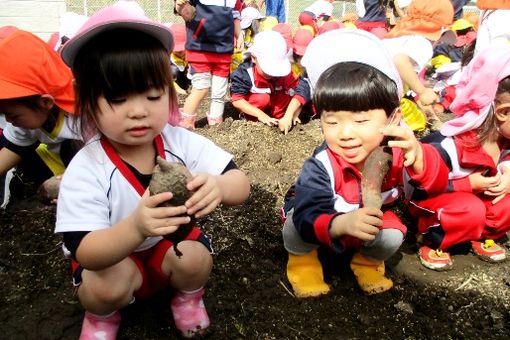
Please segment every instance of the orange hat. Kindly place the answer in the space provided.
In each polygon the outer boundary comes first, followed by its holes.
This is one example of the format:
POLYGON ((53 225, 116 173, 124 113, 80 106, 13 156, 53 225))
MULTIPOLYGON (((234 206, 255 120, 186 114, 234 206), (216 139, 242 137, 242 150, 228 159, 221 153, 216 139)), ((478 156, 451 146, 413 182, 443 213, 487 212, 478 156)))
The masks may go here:
POLYGON ((284 38, 286 42, 288 50, 289 50, 293 49, 293 45, 292 30, 289 24, 283 23, 279 23, 273 27, 272 30, 280 33, 284 38))
POLYGON ((177 52, 181 51, 185 51, 186 38, 186 28, 184 24, 178 23, 174 23, 169 27, 174 39, 174 46, 173 50, 177 52))
POLYGON ((294 53, 300 56, 303 56, 306 50, 306 48, 313 38, 313 34, 306 28, 300 28, 295 32, 293 40, 294 47, 294 53))
POLYGON ((420 35, 432 41, 437 41, 441 36, 453 22, 454 10, 450 0, 436 0, 432 1, 426 0, 413 0, 408 8, 407 15, 400 20, 395 26, 385 37, 392 38, 407 35, 420 35))
POLYGON ((70 113, 74 112, 74 102, 75 102, 72 73, 59 56, 47 43, 31 33, 22 30, 18 30, 0 41, 0 99, 10 99, 36 95, 48 94, 53 97, 57 106, 70 113))
POLYGON ((478 8, 483 9, 510 9, 510 0, 477 0, 476 4, 478 8))
POLYGON ((342 22, 331 20, 331 21, 327 21, 325 22, 319 27, 318 34, 322 34, 329 31, 336 29, 343 28, 344 26, 342 22))

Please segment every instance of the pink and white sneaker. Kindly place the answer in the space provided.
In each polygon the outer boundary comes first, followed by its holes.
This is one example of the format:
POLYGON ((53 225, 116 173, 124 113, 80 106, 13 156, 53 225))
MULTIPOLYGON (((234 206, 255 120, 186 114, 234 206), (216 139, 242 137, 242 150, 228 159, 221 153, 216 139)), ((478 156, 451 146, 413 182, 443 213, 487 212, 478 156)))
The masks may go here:
POLYGON ((111 314, 107 316, 99 316, 92 314, 87 311, 86 310, 81 332, 79 339, 82 340, 115 340, 117 336, 118 331, 121 319, 120 311, 116 311, 111 314))
POLYGON ((190 292, 177 291, 171 301, 171 308, 175 324, 177 328, 185 338, 191 338, 197 335, 202 335, 207 327, 209 327, 210 322, 202 297, 204 293, 204 287, 196 291, 190 292))

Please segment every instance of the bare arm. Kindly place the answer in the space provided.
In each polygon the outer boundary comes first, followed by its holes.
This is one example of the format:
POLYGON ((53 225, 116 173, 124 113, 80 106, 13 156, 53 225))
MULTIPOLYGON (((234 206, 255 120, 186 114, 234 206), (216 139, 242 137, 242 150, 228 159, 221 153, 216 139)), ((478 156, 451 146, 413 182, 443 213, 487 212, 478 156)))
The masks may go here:
POLYGON ((242 204, 248 197, 250 193, 250 182, 248 178, 245 173, 240 170, 236 169, 232 169, 221 175, 218 179, 218 184, 222 193, 222 203, 228 205, 235 205, 242 204))
POLYGON ((401 53, 396 55, 393 59, 399 73, 404 83, 408 85, 410 89, 420 96, 419 100, 421 105, 427 106, 435 103, 438 99, 438 97, 432 89, 428 88, 423 85, 414 69, 413 64, 411 60, 407 55, 401 53))
POLYGON ((4 174, 15 166, 21 161, 21 157, 19 155, 4 147, 4 148, 0 149, 0 175, 4 174))

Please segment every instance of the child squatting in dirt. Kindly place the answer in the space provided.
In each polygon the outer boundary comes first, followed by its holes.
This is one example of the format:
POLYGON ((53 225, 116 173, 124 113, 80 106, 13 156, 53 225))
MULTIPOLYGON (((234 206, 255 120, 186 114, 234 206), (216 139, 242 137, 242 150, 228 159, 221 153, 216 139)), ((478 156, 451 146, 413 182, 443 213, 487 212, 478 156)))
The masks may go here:
POLYGON ((232 156, 207 139, 185 129, 167 124, 168 119, 178 114, 176 97, 168 55, 173 45, 172 35, 165 26, 151 21, 141 11, 121 5, 112 5, 95 13, 63 48, 62 57, 71 68, 76 81, 77 103, 83 136, 92 136, 72 160, 61 183, 55 232, 63 234, 65 248, 72 257, 73 281, 81 304, 86 309, 80 339, 116 339, 121 317, 119 310, 137 299, 143 299, 168 286, 173 288, 171 308, 176 327, 186 338, 204 332, 210 323, 203 301, 204 288, 212 269, 211 242, 198 227, 192 228, 179 244, 180 255, 172 248, 176 245, 164 237, 192 221, 192 217, 204 217, 220 204, 235 205, 245 202, 251 188, 247 176, 237 168, 232 156), (157 157, 183 164, 193 175, 186 185, 192 196, 179 206, 161 206, 174 197, 170 191, 150 196, 148 188, 157 157))
MULTIPOLYGON (((7 123, 0 137, 0 177, 15 167, 31 182, 37 187, 47 188, 50 183, 56 184, 54 189, 47 199, 56 199, 58 192, 59 175, 61 175, 81 144, 81 138, 71 127, 75 125, 73 76, 58 54, 45 42, 33 34, 22 30, 15 30, 0 41, 0 114, 4 116, 7 123)), ((8 179, 5 186, 9 185, 8 179)), ((7 204, 8 197, 5 198, 7 204)))
POLYGON ((411 187, 410 180, 421 189, 430 192, 442 192, 448 183, 444 177, 448 170, 433 147, 419 143, 411 129, 401 123, 399 103, 402 86, 401 80, 390 55, 378 38, 364 31, 334 30, 316 37, 309 45, 302 61, 308 73, 313 90, 314 105, 320 116, 324 142, 304 164, 298 179, 288 192, 283 210, 285 218, 283 229, 284 246, 288 252, 287 275, 297 297, 317 296, 328 293, 329 287, 324 281, 323 272, 317 249, 322 246, 338 254, 350 249, 356 250, 350 265, 359 286, 368 295, 388 291, 394 284, 385 274, 384 261, 393 255, 402 244, 407 228, 390 208, 403 196, 402 186, 411 187), (371 176, 367 181, 375 181, 382 168, 364 169, 367 159, 379 148, 383 140, 389 139, 387 145, 390 149, 392 161, 381 189, 366 193, 375 197, 362 197, 360 188, 362 177, 371 176), (370 199, 379 200, 382 195, 382 202, 377 206, 367 206, 366 201, 370 199), (351 46, 347 50, 341 46, 351 46))

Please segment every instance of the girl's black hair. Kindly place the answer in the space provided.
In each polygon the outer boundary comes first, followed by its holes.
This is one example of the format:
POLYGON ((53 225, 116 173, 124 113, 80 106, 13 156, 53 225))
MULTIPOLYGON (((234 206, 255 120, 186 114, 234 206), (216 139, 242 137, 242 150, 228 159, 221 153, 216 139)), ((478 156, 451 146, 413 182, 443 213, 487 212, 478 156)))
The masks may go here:
POLYGON ((331 66, 327 70, 322 73, 317 82, 313 98, 316 111, 320 114, 325 111, 351 111, 355 112, 366 111, 376 109, 384 109, 388 117, 399 105, 399 95, 396 83, 382 72, 368 65, 356 62, 342 62, 331 66))
POLYGON ((82 134, 87 137, 96 130, 95 124, 96 116, 99 111, 98 98, 103 95, 108 102, 116 98, 131 94, 142 93, 152 88, 162 89, 167 86, 170 92, 170 103, 173 103, 176 95, 172 83, 173 83, 169 53, 159 40, 145 33, 135 30, 120 28, 100 33, 84 46, 77 55, 74 63, 73 72, 77 85, 76 102, 76 111, 80 116, 82 134))

